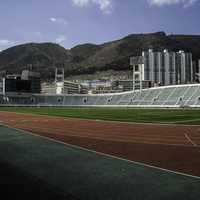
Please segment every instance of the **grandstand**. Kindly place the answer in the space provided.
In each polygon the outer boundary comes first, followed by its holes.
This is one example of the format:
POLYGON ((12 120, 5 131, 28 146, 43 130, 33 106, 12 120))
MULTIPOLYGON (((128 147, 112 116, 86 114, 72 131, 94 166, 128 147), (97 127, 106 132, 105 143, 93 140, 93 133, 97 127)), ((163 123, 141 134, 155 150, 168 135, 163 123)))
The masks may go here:
POLYGON ((120 107, 200 107, 200 84, 187 84, 185 85, 177 85, 158 87, 151 88, 140 91, 138 90, 120 93, 106 94, 88 94, 80 95, 82 94, 70 95, 55 95, 33 94, 22 94, 12 93, 0 94, 0 105, 3 106, 75 106, 84 107, 82 106, 93 107, 97 106, 120 107))

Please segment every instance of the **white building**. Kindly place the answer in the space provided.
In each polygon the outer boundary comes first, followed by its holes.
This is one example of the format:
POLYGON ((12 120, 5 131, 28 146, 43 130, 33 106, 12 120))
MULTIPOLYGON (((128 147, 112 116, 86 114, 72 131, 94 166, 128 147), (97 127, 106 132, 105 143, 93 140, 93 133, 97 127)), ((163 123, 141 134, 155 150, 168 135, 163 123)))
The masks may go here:
MULTIPOLYGON (((142 52, 142 62, 140 62, 137 66, 135 62, 134 64, 135 66, 135 70, 133 79, 138 79, 144 81, 150 81, 152 85, 168 85, 181 84, 190 83, 194 82, 194 76, 192 60, 192 55, 191 53, 187 53, 183 51, 175 52, 170 52, 167 50, 162 51, 164 52, 155 52, 151 49, 150 49, 147 51, 142 52)), ((133 62, 131 61, 131 65, 133 65, 133 62)), ((133 58, 130 59, 132 60, 133 58)))
POLYGON ((55 83, 45 83, 47 82, 41 84, 41 93, 46 94, 57 94, 57 87, 55 83))
POLYGON ((46 83, 42 83, 41 88, 41 93, 46 94, 55 94, 59 95, 64 94, 80 94, 82 92, 82 88, 80 84, 73 82, 68 81, 64 81, 62 82, 46 83))

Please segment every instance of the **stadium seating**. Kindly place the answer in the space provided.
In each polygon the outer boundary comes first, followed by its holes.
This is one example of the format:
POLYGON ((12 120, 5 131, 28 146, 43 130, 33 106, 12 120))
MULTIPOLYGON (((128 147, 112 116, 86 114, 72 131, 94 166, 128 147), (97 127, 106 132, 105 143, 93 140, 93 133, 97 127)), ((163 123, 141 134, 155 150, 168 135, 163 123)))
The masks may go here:
POLYGON ((140 107, 144 106, 145 107, 200 107, 200 84, 189 84, 187 85, 179 85, 160 87, 145 89, 141 91, 133 91, 121 93, 93 95, 54 95, 32 94, 5 94, 7 95, 0 94, 0 105, 3 106, 23 105, 32 106, 109 106, 140 107))
POLYGON ((120 105, 127 105, 131 103, 135 94, 132 92, 128 92, 130 93, 126 93, 122 94, 120 99, 118 103, 120 105))
POLYGON ((197 105, 200 100, 200 87, 195 87, 194 89, 193 87, 193 92, 189 98, 188 96, 188 100, 187 98, 185 105, 188 106, 193 106, 197 105))

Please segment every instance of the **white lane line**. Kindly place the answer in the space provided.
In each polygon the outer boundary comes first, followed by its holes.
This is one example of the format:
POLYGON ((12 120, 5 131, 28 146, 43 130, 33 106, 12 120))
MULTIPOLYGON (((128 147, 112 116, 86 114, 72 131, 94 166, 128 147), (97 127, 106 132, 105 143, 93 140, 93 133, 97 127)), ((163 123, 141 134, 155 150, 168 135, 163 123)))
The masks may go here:
MULTIPOLYGON (((64 134, 66 133, 59 133, 55 135, 62 136, 72 137, 79 138, 83 138, 99 140, 105 141, 122 142, 127 142, 133 144, 142 144, 155 145, 172 146, 178 146, 191 148, 191 146, 190 144, 180 144, 176 143, 176 144, 164 142, 159 142, 147 141, 143 141, 142 139, 144 138, 140 138, 140 140, 136 141, 133 137, 134 141, 131 141, 125 138, 121 139, 117 138, 106 138, 102 139, 101 136, 85 135, 76 134, 70 133, 64 134)), ((50 129, 47 127, 41 127, 39 128, 35 127, 31 130, 27 130, 28 131, 37 132, 39 130, 47 131, 50 129)), ((57 128, 55 128, 51 130, 58 131, 61 129, 57 128)), ((192 147, 192 148, 197 147, 195 148, 200 148, 200 147, 196 145, 197 146, 192 147)), ((26 129, 21 128, 20 130, 22 130, 26 131, 26 129)), ((51 133, 49 134, 54 134, 52 133, 51 133)))
POLYGON ((184 135, 189 142, 194 146, 197 147, 197 144, 189 137, 187 133, 184 134, 184 135))
POLYGON ((81 150, 82 150, 104 156, 115 159, 123 161, 137 165, 141 166, 158 170, 182 176, 196 179, 200 180, 200 176, 197 176, 184 173, 176 171, 166 169, 143 163, 130 160, 123 158, 108 154, 89 149, 75 145, 74 145, 64 142, 48 137, 36 134, 29 131, 27 131, 17 128, 12 127, 8 125, 4 125, 4 126, 24 133, 27 134, 27 133, 34 136, 58 143, 58 144, 62 144, 69 147, 75 148, 81 150))
MULTIPOLYGON (((190 122, 194 122, 198 121, 196 122, 200 121, 200 118, 195 118, 197 119, 184 120, 176 121, 170 123, 175 124, 180 123, 184 123, 187 122, 185 123, 190 122)), ((191 125, 189 124, 188 124, 189 126, 191 125)), ((187 125, 187 124, 186 123, 186 125, 187 125)), ((198 124, 197 123, 197 125, 198 125, 198 124)))

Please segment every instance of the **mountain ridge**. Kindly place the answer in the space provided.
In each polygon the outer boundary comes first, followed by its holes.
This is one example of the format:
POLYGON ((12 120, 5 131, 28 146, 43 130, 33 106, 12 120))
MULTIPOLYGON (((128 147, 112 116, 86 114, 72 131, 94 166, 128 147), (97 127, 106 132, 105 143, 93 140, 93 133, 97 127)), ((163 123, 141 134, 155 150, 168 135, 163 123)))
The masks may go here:
POLYGON ((118 71, 123 70, 130 70, 129 59, 132 56, 140 56, 142 51, 151 48, 155 50, 161 50, 168 49, 171 51, 175 51, 182 50, 192 52, 194 60, 200 59, 200 35, 185 35, 181 34, 175 35, 168 35, 163 32, 157 32, 155 33, 148 33, 130 34, 120 39, 114 41, 106 42, 102 44, 97 44, 87 43, 78 45, 70 49, 66 49, 58 44, 50 43, 31 43, 23 44, 8 48, 0 53, 0 71, 7 71, 11 73, 18 73, 29 65, 32 64, 35 70, 41 72, 42 79, 52 79, 54 76, 54 69, 61 66, 65 68, 65 72, 67 76, 86 74, 92 74, 101 71, 113 70, 118 71))

